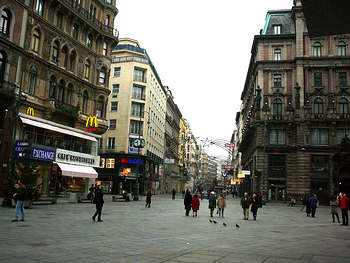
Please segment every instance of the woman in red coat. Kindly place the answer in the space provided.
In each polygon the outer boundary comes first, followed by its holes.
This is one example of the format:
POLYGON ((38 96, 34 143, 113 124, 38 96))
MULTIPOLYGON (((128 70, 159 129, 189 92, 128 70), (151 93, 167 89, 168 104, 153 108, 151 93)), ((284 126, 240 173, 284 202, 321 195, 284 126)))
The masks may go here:
POLYGON ((339 201, 340 207, 342 214, 342 221, 343 221, 342 225, 348 225, 348 208, 349 210, 348 203, 349 199, 347 198, 346 194, 342 194, 344 195, 339 195, 338 199, 339 201))
POLYGON ((199 211, 200 201, 197 194, 196 193, 192 199, 192 203, 193 217, 195 217, 196 216, 197 218, 197 213, 198 209, 199 211))

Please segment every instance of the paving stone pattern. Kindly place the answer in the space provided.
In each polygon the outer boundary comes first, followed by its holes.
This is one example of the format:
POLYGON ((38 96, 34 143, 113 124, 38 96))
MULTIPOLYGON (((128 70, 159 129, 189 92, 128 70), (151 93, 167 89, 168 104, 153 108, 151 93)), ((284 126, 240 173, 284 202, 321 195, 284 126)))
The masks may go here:
POLYGON ((94 211, 94 204, 72 204, 42 205, 26 210, 27 218, 26 222, 10 223, 14 213, 14 208, 0 207, 0 262, 13 263, 59 263, 63 262, 78 263, 115 262, 150 262, 154 263, 169 262, 264 263, 350 263, 350 228, 332 222, 328 207, 320 207, 315 218, 307 218, 304 212, 300 212, 300 207, 290 207, 280 204, 268 204, 258 211, 258 221, 244 221, 238 200, 228 199, 228 206, 225 210, 225 219, 214 218, 218 223, 209 223, 208 201, 203 199, 197 218, 186 217, 182 199, 171 200, 170 196, 154 196, 150 209, 144 207, 144 200, 136 202, 111 202, 111 196, 105 196, 106 201, 103 210, 103 222, 92 222, 91 217, 94 211), (227 227, 222 226, 223 221, 227 223, 227 227), (237 222, 241 228, 234 227, 237 222))

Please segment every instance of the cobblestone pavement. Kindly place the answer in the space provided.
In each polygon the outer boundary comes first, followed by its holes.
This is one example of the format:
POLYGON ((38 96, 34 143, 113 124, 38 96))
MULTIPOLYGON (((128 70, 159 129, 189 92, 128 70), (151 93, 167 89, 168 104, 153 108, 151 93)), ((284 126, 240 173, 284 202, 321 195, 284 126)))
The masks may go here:
POLYGON ((257 263, 350 263, 350 228, 332 222, 328 207, 320 207, 315 218, 309 218, 297 207, 290 208, 285 205, 269 204, 258 211, 258 221, 244 221, 238 200, 228 199, 228 206, 225 210, 225 219, 214 218, 218 223, 209 223, 207 199, 202 201, 198 218, 185 217, 182 199, 172 200, 167 196, 154 196, 150 210, 144 207, 144 201, 134 202, 111 202, 111 196, 105 196, 107 200, 103 209, 103 222, 92 222, 91 217, 94 211, 94 204, 63 204, 39 206, 26 210, 27 218, 25 222, 11 223, 15 209, 0 207, 0 262, 13 263, 28 263, 71 262, 75 263, 118 262, 169 262, 199 262, 236 263, 240 262, 257 263), (240 224, 240 228, 236 228, 235 223, 240 224), (227 227, 222 226, 223 222, 227 223, 227 227))

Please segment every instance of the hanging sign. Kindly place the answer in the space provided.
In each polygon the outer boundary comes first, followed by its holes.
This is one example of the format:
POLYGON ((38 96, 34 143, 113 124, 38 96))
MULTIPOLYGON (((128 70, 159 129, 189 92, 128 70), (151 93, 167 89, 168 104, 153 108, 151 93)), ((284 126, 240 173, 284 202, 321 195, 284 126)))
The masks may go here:
POLYGON ((90 116, 87 118, 86 125, 87 131, 96 131, 98 126, 98 121, 96 116, 90 116))
POLYGON ((29 107, 27 109, 27 113, 26 111, 27 115, 35 116, 34 115, 34 109, 35 108, 29 107))

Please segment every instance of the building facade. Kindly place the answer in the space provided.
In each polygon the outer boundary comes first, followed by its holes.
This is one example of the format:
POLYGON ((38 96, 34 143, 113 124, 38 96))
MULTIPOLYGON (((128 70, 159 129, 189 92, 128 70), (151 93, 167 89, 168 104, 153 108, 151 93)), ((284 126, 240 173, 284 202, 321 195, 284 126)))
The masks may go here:
POLYGON ((169 87, 166 87, 167 93, 166 115, 165 138, 165 147, 164 151, 165 155, 164 168, 164 175, 161 179, 161 183, 162 193, 167 193, 175 189, 177 193, 181 191, 181 187, 183 180, 182 176, 180 172, 179 163, 179 155, 178 151, 179 147, 180 122, 182 115, 177 105, 175 104, 173 96, 169 87))
POLYGON ((164 142, 167 95, 166 91, 156 70, 145 49, 141 48, 137 40, 125 39, 120 39, 119 44, 112 49, 112 72, 109 85, 111 92, 108 105, 107 116, 109 128, 100 141, 101 165, 99 171, 99 178, 109 191, 118 194, 124 190, 133 193, 138 192, 143 193, 149 189, 156 193, 160 192, 159 176, 163 176, 164 142), (134 143, 140 139, 144 142, 144 148, 138 148, 134 143))
POLYGON ((98 161, 96 138, 107 130, 106 105, 109 93, 108 82, 111 60, 111 49, 118 43, 118 31, 114 29, 114 19, 118 12, 115 0, 78 0, 74 1, 62 0, 55 1, 45 0, 5 0, 0 3, 1 18, 0 51, 2 60, 1 65, 1 91, 10 94, 11 99, 6 99, 1 104, 1 115, 7 130, 2 133, 1 148, 11 149, 2 151, 1 160, 2 165, 1 182, 2 190, 7 189, 7 180, 20 175, 21 163, 29 160, 34 166, 39 168, 38 182, 43 189, 43 195, 53 191, 52 179, 56 179, 56 188, 60 191, 75 191, 84 192, 89 184, 87 178, 97 177, 93 168, 98 161), (86 170, 85 176, 73 171, 80 165, 83 175, 86 170), (34 155, 40 150, 41 155, 34 155), (43 155, 51 158, 41 158, 43 155), (90 132, 85 130, 91 128, 90 132))
POLYGON ((340 191, 348 192, 350 188, 350 173, 349 169, 337 170, 331 159, 343 138, 349 135, 350 122, 349 107, 350 94, 349 89, 349 51, 350 35, 340 35, 312 37, 308 34, 305 18, 303 14, 302 1, 297 0, 291 10, 268 11, 265 25, 260 34, 254 37, 251 59, 243 92, 241 97, 242 103, 240 126, 242 133, 238 146, 241 153, 241 165, 243 170, 249 170, 251 174, 244 179, 244 186, 250 191, 263 191, 269 200, 285 200, 293 196, 316 193, 322 203, 326 203, 330 196, 340 191))

